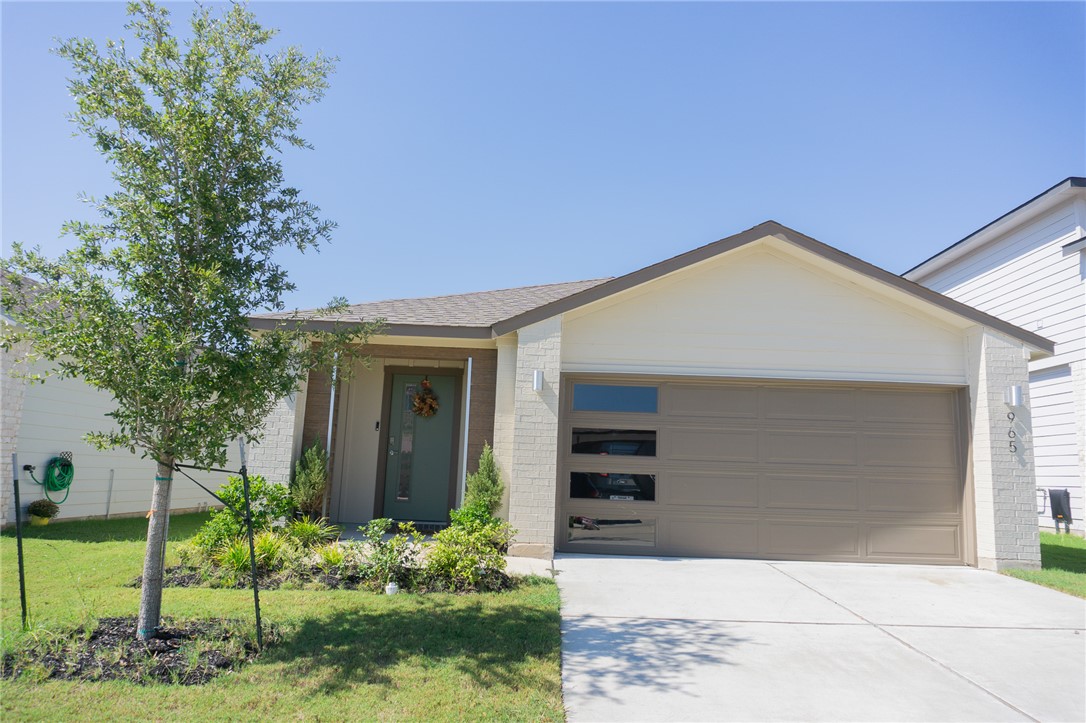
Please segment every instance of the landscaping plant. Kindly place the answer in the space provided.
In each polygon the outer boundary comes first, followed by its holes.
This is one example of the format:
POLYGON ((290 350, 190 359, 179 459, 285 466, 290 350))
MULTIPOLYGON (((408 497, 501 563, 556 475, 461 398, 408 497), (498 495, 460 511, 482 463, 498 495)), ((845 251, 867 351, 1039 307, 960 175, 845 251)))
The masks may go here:
MULTIPOLYGON (((263 28, 244 4, 195 7, 183 41, 171 31, 170 12, 148 0, 128 4, 127 39, 102 45, 78 37, 62 42, 55 52, 72 65, 69 91, 77 107, 70 117, 75 130, 90 140, 112 169, 113 189, 101 198, 87 199, 100 218, 68 222, 62 230, 74 238, 74 248, 54 260, 14 243, 3 260, 2 306, 15 323, 3 325, 3 349, 28 341, 31 359, 48 359, 59 377, 79 378, 109 394, 115 403, 108 426, 85 437, 101 448, 126 448, 153 461, 154 470, 138 625, 139 637, 150 639, 160 621, 165 544, 175 463, 225 467, 227 446, 239 438, 257 442, 265 419, 279 401, 295 391, 313 368, 328 366, 335 357, 345 373, 374 324, 311 332, 293 315, 269 323, 258 335, 250 333, 251 314, 284 309, 284 296, 294 288, 280 262, 282 249, 308 250, 329 239, 334 225, 284 180, 281 151, 309 147, 299 133, 301 108, 323 98, 334 63, 329 57, 271 44, 277 32, 263 28)), ((328 310, 342 309, 344 302, 336 299, 328 310)))
POLYGON ((295 508, 310 519, 317 519, 322 513, 328 480, 328 456, 320 442, 316 442, 304 451, 301 459, 297 462, 291 492, 295 508))
POLYGON ((484 447, 479 459, 477 471, 467 476, 464 503, 464 507, 475 508, 484 507, 491 516, 495 515, 501 507, 504 490, 504 486, 494 460, 493 451, 489 443, 484 443, 484 447))
POLYGON ((55 503, 47 499, 42 498, 34 501, 29 504, 27 508, 28 513, 33 516, 46 519, 54 519, 59 513, 59 506, 55 503))
POLYGON ((366 579, 377 587, 382 588, 390 582, 395 582, 402 589, 410 589, 413 585, 419 566, 419 560, 422 549, 423 535, 417 531, 411 522, 398 523, 398 532, 386 538, 395 523, 392 519, 381 518, 372 521, 360 529, 363 535, 367 552, 367 569, 365 575, 366 579))

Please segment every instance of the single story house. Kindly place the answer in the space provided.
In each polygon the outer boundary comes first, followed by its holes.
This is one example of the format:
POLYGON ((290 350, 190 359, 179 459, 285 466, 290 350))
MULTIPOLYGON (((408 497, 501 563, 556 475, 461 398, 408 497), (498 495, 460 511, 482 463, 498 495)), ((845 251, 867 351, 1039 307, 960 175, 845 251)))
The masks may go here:
MULTIPOLYGON (((1052 341, 892 274, 772 221, 617 278, 440 297, 359 304, 333 319, 310 314, 309 325, 385 319, 388 329, 364 349, 373 362, 333 389, 326 375, 312 375, 308 386, 268 420, 267 434, 285 450, 331 438, 333 519, 356 524, 379 516, 441 525, 462 496, 463 481, 486 440, 491 442, 508 491, 503 513, 519 532, 513 553, 549 557, 556 551, 621 554, 720 556, 774 559, 964 564, 992 569, 1039 566, 1027 364, 1053 354, 1052 341), (425 402, 436 395, 436 414, 425 402)), ((289 476, 288 463, 264 471, 272 479, 289 476)), ((256 329, 277 323, 276 314, 252 318, 256 329)))
POLYGON ((1068 490, 1074 527, 1081 535, 1086 528, 1086 501, 1084 497, 1084 469, 1086 465, 1086 178, 1069 177, 906 272, 904 277, 955 299, 1051 339, 1055 344, 1054 354, 1029 362, 1029 394, 1032 417, 1039 523, 1044 526, 1053 525, 1048 491, 1068 490))

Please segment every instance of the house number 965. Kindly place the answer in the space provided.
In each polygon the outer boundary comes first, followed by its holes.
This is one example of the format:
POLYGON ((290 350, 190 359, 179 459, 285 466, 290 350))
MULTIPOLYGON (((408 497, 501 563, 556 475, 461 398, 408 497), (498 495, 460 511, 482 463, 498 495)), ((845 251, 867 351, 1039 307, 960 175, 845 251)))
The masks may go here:
MULTIPOLYGON (((1009 445, 1009 451, 1013 453, 1017 452, 1018 450, 1015 440, 1017 435, 1013 427, 1008 430, 1008 437, 1010 438, 1009 445)), ((1013 423, 1015 416, 1014 412, 1009 412, 1006 417, 1013 423)))

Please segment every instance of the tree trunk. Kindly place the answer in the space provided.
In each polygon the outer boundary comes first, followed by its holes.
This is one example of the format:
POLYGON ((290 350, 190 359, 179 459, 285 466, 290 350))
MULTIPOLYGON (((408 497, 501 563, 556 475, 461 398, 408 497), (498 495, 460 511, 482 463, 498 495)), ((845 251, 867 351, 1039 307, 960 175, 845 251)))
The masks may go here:
POLYGON ((153 637, 160 621, 166 542, 168 534, 169 514, 173 475, 172 460, 158 463, 148 527, 147 542, 143 572, 140 606, 137 631, 139 639, 146 640, 153 637))

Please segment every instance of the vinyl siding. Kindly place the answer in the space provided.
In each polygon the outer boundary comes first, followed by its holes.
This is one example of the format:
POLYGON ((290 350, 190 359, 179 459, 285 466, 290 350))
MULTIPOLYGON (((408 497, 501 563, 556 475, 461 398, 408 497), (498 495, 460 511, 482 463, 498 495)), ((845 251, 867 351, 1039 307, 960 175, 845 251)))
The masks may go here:
POLYGON ((1076 528, 1082 530, 1085 513, 1083 480, 1084 424, 1081 400, 1082 370, 1086 360, 1086 254, 1079 252, 1065 253, 1062 247, 1081 236, 1086 219, 1073 201, 1064 203, 988 242, 971 253, 926 276, 915 276, 914 280, 955 299, 1055 341, 1055 355, 1030 363, 1030 398, 1040 520, 1042 525, 1052 525, 1045 497, 1048 489, 1069 489, 1076 528))
POLYGON ((892 301, 871 294, 788 253, 766 247, 737 251, 664 278, 565 316, 561 362, 565 372, 589 372, 709 375, 744 377, 926 382, 952 384, 965 384, 963 333, 892 301))
MULTIPOLYGON (((111 429, 111 420, 105 416, 113 407, 111 396, 77 379, 61 379, 53 377, 42 384, 31 383, 27 388, 16 443, 19 467, 28 464, 36 466, 36 475, 41 479, 49 459, 65 451, 72 453, 75 473, 69 496, 62 505, 58 519, 104 516, 108 510, 111 516, 145 513, 149 507, 155 472, 155 463, 125 449, 101 451, 94 448, 82 439, 87 432, 111 429), (113 473, 112 494, 109 485, 111 469, 113 473)), ((213 498, 186 478, 176 475, 171 503, 172 509, 189 509, 215 505, 213 498)), ((20 470, 20 493, 24 504, 43 496, 42 488, 34 483, 28 474, 20 470)), ((195 478, 213 490, 225 481, 225 475, 190 472, 195 478)), ((239 467, 237 448, 229 448, 230 468, 239 467)))
POLYGON ((1062 246, 1077 238, 1082 230, 1073 205, 1068 203, 928 276, 915 279, 934 290, 1026 329, 1043 335, 1056 343, 1055 356, 1031 364, 1032 371, 1082 361, 1086 347, 1086 285, 1083 280, 1082 253, 1064 254, 1062 246))

